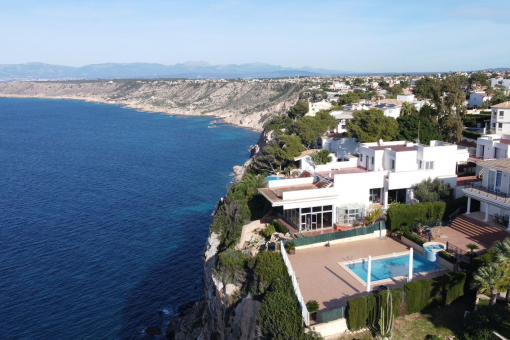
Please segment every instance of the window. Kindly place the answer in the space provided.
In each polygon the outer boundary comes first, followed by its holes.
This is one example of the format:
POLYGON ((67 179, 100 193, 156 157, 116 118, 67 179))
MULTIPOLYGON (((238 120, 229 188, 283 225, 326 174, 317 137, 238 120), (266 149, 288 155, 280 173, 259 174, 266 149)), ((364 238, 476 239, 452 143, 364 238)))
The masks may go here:
POLYGON ((359 160, 363 162, 363 154, 360 153, 359 156, 359 160))
POLYGON ((496 127, 496 123, 492 123, 492 127, 495 128, 496 127))
POLYGON ((422 169, 422 164, 423 166, 422 162, 423 163, 420 159, 419 161, 419 169, 422 169))
POLYGON ((372 203, 380 203, 380 196, 381 188, 378 188, 374 189, 370 189, 369 196, 369 202, 372 203))
POLYGON ((395 170, 395 160, 391 159, 390 162, 390 168, 391 170, 395 170))
POLYGON ((502 171, 500 170, 494 171, 496 170, 489 170, 488 183, 488 190, 493 191, 500 192, 501 190, 502 175, 502 171))
POLYGON ((500 111, 499 114, 500 117, 503 117, 504 115, 504 111, 500 111))
POLYGON ((428 161, 426 162, 425 163, 425 170, 433 170, 434 168, 434 162, 432 161, 428 161))
POLYGON ((503 124, 502 123, 498 123, 498 128, 500 128, 501 129, 503 124))
POLYGON ((373 166, 374 162, 374 157, 372 157, 371 159, 371 163, 373 166))

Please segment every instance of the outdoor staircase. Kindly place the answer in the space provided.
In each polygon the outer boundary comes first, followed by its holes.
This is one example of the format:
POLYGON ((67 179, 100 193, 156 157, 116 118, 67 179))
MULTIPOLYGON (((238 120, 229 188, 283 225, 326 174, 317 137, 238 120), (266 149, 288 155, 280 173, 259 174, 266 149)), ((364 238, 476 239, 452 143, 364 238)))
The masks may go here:
POLYGON ((508 237, 510 237, 510 233, 498 228, 469 217, 465 215, 461 215, 454 220, 451 225, 451 228, 463 234, 468 236, 472 240, 485 245, 489 247, 497 240, 502 240, 508 237))

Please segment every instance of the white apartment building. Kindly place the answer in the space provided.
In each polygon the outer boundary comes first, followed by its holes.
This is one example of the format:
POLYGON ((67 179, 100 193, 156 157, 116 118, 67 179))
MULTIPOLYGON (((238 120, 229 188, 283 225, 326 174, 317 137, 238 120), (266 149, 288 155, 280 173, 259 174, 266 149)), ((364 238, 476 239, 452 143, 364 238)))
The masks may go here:
POLYGON ((423 106, 426 102, 424 101, 420 101, 416 100, 415 95, 409 94, 404 94, 402 95, 397 95, 397 101, 406 102, 407 102, 413 105, 419 112, 423 106))
POLYGON ((501 86, 508 90, 510 90, 510 79, 504 79, 501 77, 497 77, 499 78, 491 78, 490 81, 491 87, 501 86))
POLYGON ((510 152, 509 153, 510 145, 510 136, 506 135, 488 134, 490 135, 483 135, 477 139, 476 154, 476 158, 485 160, 490 159, 500 159, 509 158, 510 152))
POLYGON ((478 166, 482 167, 482 180, 470 186, 468 186, 462 190, 468 198, 467 210, 466 214, 470 214, 471 201, 474 199, 480 201, 480 211, 485 213, 484 221, 493 221, 505 227, 510 231, 510 159, 496 159, 479 162, 478 166))
POLYGON ((332 116, 337 120, 338 124, 334 132, 339 133, 343 133, 347 132, 346 127, 347 122, 353 118, 352 113, 353 112, 335 111, 331 111, 330 114, 332 116))
POLYGON ((493 133, 500 134, 510 134, 510 101, 498 104, 491 107, 492 114, 491 119, 490 128, 493 133))
POLYGON ((317 102, 310 102, 308 103, 309 107, 309 110, 306 116, 315 116, 317 113, 318 112, 322 110, 327 110, 331 109, 332 104, 329 102, 327 102, 324 100, 317 102))
POLYGON ((493 97, 486 94, 488 93, 482 92, 474 92, 470 94, 470 95, 468 103, 468 106, 474 107, 478 107, 483 105, 486 101, 490 101, 493 97))
MULTIPOLYGON (((308 167, 309 172, 313 173, 312 177, 278 180, 269 182, 268 187, 258 190, 275 207, 283 206, 284 216, 298 231, 332 228, 335 223, 346 225, 352 224, 358 218, 372 205, 386 207, 393 202, 410 203, 414 201, 412 186, 426 179, 438 177, 455 189, 457 181, 457 164, 468 160, 468 153, 466 149, 458 149, 456 145, 432 140, 429 145, 415 144, 403 141, 397 142, 381 142, 375 143, 363 143, 359 145, 358 157, 353 155, 346 157, 340 162, 332 162, 328 164, 308 167)), ((300 164, 310 164, 311 160, 303 157, 300 164)))
POLYGON ((385 99, 380 101, 372 102, 364 102, 356 103, 348 105, 344 105, 344 113, 354 113, 352 112, 363 110, 378 109, 382 111, 386 117, 399 118, 403 102, 398 100, 392 99, 385 99))

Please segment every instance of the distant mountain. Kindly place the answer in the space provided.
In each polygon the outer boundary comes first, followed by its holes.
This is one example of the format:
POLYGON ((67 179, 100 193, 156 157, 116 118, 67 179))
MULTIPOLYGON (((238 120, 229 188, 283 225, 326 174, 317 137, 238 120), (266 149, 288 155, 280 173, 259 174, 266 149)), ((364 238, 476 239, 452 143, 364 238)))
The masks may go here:
POLYGON ((194 62, 190 61, 173 65, 165 65, 153 63, 114 63, 94 64, 81 67, 75 67, 37 63, 15 64, 0 64, 0 79, 8 80, 19 79, 86 79, 133 78, 248 78, 265 78, 324 75, 344 75, 353 74, 353 72, 311 68, 307 66, 299 69, 261 63, 212 65, 204 61, 194 62))

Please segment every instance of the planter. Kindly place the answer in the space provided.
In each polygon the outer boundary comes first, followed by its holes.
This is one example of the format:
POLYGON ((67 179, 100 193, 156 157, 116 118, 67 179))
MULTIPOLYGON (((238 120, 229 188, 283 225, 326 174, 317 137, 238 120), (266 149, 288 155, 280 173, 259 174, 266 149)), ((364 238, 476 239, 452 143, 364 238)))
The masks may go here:
POLYGON ((316 321, 317 319, 317 312, 313 313, 310 313, 310 317, 312 321, 313 320, 316 321))
POLYGON ((291 249, 293 250, 287 250, 287 253, 290 255, 294 255, 295 253, 295 249, 291 249))
POLYGON ((408 247, 412 247, 413 249, 421 254, 425 253, 423 247, 416 243, 406 238, 406 237, 402 235, 401 238, 401 242, 408 246, 408 247))

